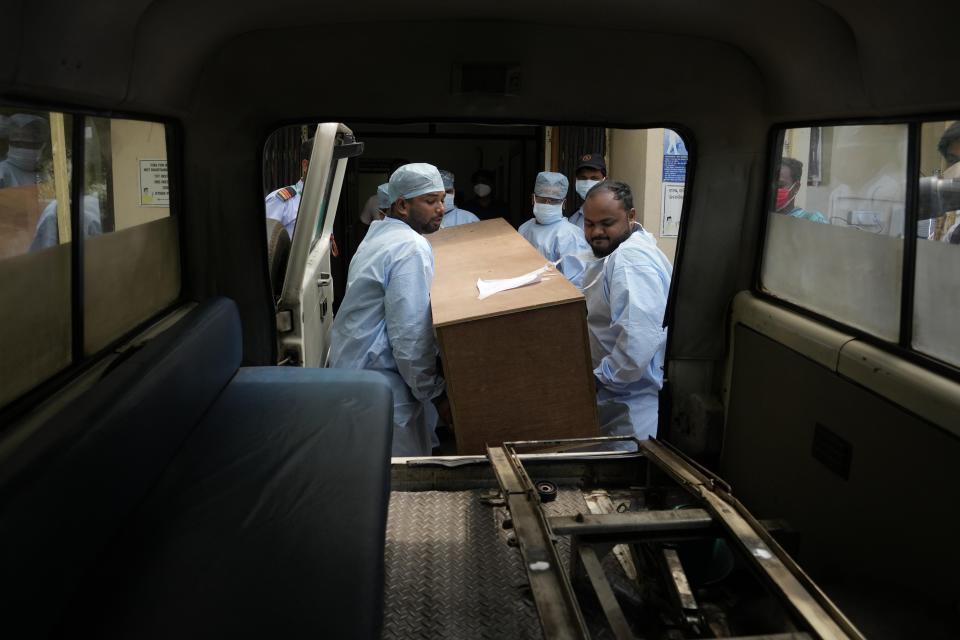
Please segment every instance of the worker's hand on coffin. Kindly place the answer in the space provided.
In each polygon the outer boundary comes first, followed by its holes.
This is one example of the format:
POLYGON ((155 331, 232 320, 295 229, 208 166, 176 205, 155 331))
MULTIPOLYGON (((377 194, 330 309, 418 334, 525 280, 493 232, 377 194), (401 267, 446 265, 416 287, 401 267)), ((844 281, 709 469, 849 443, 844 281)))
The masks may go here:
POLYGON ((445 393, 433 400, 441 421, 453 430, 453 420, 451 407, 447 396, 445 393))

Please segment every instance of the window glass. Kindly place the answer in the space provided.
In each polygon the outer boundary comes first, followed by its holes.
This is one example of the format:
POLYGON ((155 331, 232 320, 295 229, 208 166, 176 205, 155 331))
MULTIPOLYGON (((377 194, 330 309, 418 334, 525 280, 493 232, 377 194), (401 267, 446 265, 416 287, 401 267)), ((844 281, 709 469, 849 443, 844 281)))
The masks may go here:
POLYGON ((892 341, 898 340, 902 270, 908 133, 906 124, 800 128, 783 131, 776 156, 778 161, 773 178, 761 275, 762 286, 769 293, 844 323, 892 341))
POLYGON ((0 107, 0 284, 0 407, 70 365, 72 353, 70 250, 71 242, 69 195, 70 191, 72 118, 63 114, 0 107))
POLYGON ((101 349, 173 302, 179 294, 180 273, 176 220, 170 216, 170 189, 168 173, 165 124, 122 119, 87 118, 85 122, 83 222, 87 238, 84 244, 84 279, 85 353, 92 353, 101 349))
POLYGON ((918 227, 913 323, 913 345, 917 350, 955 365, 960 365, 960 341, 957 330, 960 319, 960 122, 956 121, 926 122, 921 128, 918 227))

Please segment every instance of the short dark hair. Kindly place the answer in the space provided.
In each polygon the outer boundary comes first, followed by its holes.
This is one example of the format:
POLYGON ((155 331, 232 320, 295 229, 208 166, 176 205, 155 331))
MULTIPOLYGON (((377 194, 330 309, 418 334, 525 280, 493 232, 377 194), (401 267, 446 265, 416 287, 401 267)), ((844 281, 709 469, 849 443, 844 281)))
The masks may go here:
POLYGON ((782 157, 780 164, 781 167, 786 166, 789 170, 794 181, 794 182, 798 182, 802 179, 803 171, 803 163, 796 159, 788 157, 782 157))
POLYGON ((593 186, 587 193, 586 199, 603 191, 608 191, 612 194, 614 199, 621 201, 625 212, 629 212, 634 207, 632 191, 629 185, 623 182, 612 180, 604 180, 593 186))
POLYGON ((309 139, 302 141, 300 148, 300 156, 301 160, 305 160, 309 161, 311 157, 313 148, 314 138, 309 138, 309 139))
POLYGON ((938 143, 938 152, 946 159, 949 147, 956 142, 960 140, 960 120, 950 125, 943 134, 938 143))
POLYGON ((478 169, 472 174, 471 179, 472 183, 476 184, 480 178, 484 178, 492 185, 495 181, 496 176, 492 170, 484 169, 478 169))

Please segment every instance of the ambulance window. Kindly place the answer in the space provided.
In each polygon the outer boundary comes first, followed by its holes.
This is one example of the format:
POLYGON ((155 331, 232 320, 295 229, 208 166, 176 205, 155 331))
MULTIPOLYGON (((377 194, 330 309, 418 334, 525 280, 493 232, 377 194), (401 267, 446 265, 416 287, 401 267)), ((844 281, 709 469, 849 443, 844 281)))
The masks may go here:
POLYGON ((913 320, 913 347, 919 351, 960 367, 960 344, 957 321, 960 316, 960 121, 925 122, 921 128, 918 199, 919 205, 913 320))
POLYGON ((95 117, 0 106, 0 407, 4 407, 50 378, 110 345, 176 301, 180 292, 180 264, 177 219, 172 215, 167 165, 167 130, 163 123, 95 117), (83 195, 74 204, 71 193, 83 195))
POLYGON ((154 122, 93 117, 85 120, 84 224, 90 226, 84 246, 85 353, 95 353, 178 298, 180 281, 177 221, 170 214, 170 192, 165 125, 154 122))
POLYGON ((68 366, 72 358, 70 191, 72 116, 57 113, 0 107, 0 407, 68 366))
POLYGON ((906 193, 908 126, 904 124, 796 128, 782 131, 774 153, 763 258, 761 269, 761 287, 768 293, 825 316, 890 341, 898 341, 904 249, 904 220, 906 193))

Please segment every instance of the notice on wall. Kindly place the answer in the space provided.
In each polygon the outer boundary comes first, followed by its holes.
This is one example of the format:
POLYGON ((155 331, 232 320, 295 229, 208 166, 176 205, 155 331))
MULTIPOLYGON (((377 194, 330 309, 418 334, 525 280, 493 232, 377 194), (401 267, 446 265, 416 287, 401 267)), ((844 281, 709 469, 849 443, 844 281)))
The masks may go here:
POLYGON ((662 186, 661 217, 660 237, 678 237, 679 229, 685 187, 683 183, 672 183, 664 182, 662 186))
POLYGON ((683 140, 677 132, 665 128, 663 138, 663 163, 662 178, 663 182, 681 183, 685 182, 688 153, 683 140))
POLYGON ((167 159, 140 159, 140 206, 147 207, 170 207, 167 159))

